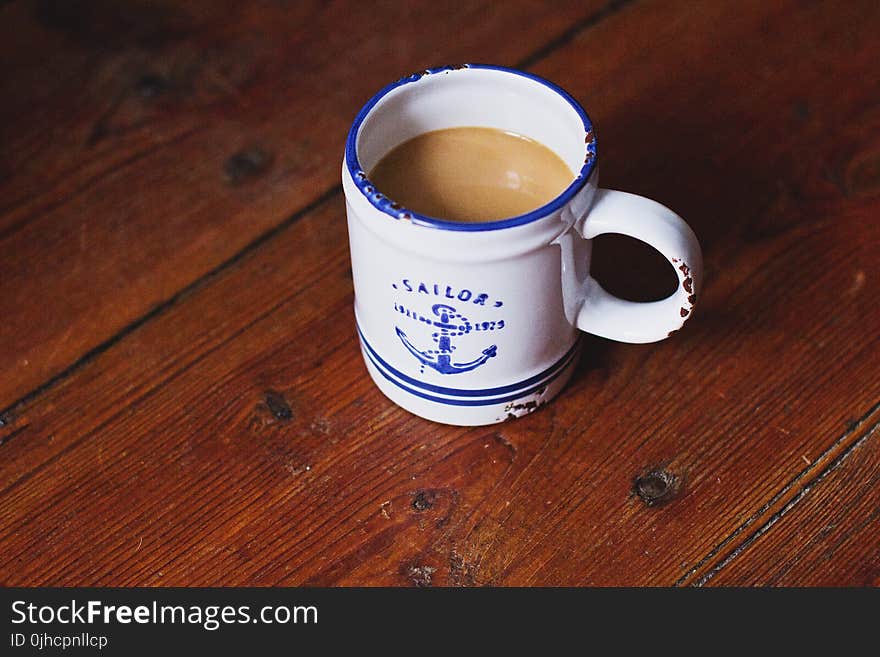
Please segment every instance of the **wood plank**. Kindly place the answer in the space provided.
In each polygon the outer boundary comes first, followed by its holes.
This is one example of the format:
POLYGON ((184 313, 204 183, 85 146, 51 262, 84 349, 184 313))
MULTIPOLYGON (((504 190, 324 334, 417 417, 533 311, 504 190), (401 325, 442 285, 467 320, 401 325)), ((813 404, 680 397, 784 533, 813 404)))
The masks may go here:
POLYGON ((89 3, 75 10, 62 3, 17 3, 2 9, 0 55, 9 74, 0 79, 0 94, 4 99, 0 129, 0 245, 4 256, 0 294, 8 311, 0 327, 0 358, 14 374, 0 377, 0 410, 24 396, 337 185, 345 132, 359 106, 379 87, 416 68, 471 59, 513 64, 596 12, 603 1, 559 3, 552 12, 536 2, 411 2, 404 5, 350 2, 244 3, 231 2, 89 3))
MULTIPOLYGON (((225 270, 18 411, 5 428, 0 478, 0 579, 3 583, 272 584, 669 584, 685 577, 805 468, 802 459, 856 444, 847 424, 868 416, 880 394, 877 341, 880 311, 869 302, 880 278, 880 227, 867 219, 877 211, 877 180, 871 177, 878 90, 869 86, 878 11, 873 5, 718 4, 692 9, 644 2, 592 27, 537 67, 582 98, 599 126, 605 183, 655 194, 690 218, 705 243, 709 275, 700 313, 674 340, 636 347, 591 339, 576 379, 560 399, 533 415, 499 427, 459 429, 425 423, 392 406, 375 390, 357 360, 341 202, 334 198, 225 270), (675 479, 665 504, 649 506, 634 492, 634 480, 655 470, 659 476, 641 478, 642 496, 659 495, 663 476, 675 479), (268 393, 284 397, 292 415, 270 412, 268 393), (785 31, 792 41, 753 37, 785 31), (808 142, 810 158, 795 157, 808 142), (635 38, 655 30, 650 43, 635 38)), ((636 289, 638 271, 613 272, 620 290, 636 289)))
POLYGON ((717 569, 706 574, 702 579, 715 585, 810 586, 880 586, 880 431, 880 424, 876 422, 860 428, 859 437, 849 450, 800 486, 798 504, 784 507, 739 545, 735 555, 717 569))

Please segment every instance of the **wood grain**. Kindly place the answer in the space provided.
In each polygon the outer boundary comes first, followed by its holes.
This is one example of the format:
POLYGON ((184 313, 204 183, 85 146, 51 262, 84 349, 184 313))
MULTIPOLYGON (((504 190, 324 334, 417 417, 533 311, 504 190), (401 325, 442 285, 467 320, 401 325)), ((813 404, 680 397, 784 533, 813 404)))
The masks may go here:
POLYGON ((557 3, 552 11, 536 2, 458 2, 358 3, 118 2, 93 0, 74 10, 65 2, 16 3, 2 9, 0 57, 12 74, 0 78, 3 105, 0 124, 0 244, 4 257, 0 296, 12 311, 0 325, 0 357, 16 374, 0 378, 0 408, 5 408, 55 376, 337 185, 344 136, 355 113, 373 92, 391 80, 418 68, 469 59, 515 64, 597 12, 601 1, 557 3))
MULTIPOLYGON (((735 6, 643 2, 622 9, 574 33, 533 67, 582 99, 599 128, 603 184, 653 195, 680 211, 695 227, 706 249, 707 283, 699 314, 675 338, 656 345, 620 345, 592 338, 574 381, 556 402, 526 418, 491 428, 460 429, 427 423, 393 406, 374 388, 362 367, 352 323, 352 296, 341 198, 333 195, 166 306, 51 387, 13 410, 0 429, 0 581, 4 584, 406 584, 411 585, 761 583, 768 581, 859 583, 872 581, 880 537, 871 517, 875 496, 880 311, 873 302, 880 279, 877 161, 880 90, 872 83, 879 16, 874 4, 739 3, 735 6), (819 540, 829 500, 841 500, 830 542, 819 540), (809 565, 826 556, 826 578, 809 575, 809 565)), ((644 295, 644 276, 663 277, 655 260, 620 269, 627 243, 606 239, 596 246, 598 275, 617 292, 644 295)))
POLYGON ((797 501, 780 508, 764 525, 745 541, 733 558, 705 576, 704 580, 717 585, 740 584, 768 586, 880 586, 880 490, 880 418, 875 414, 872 422, 858 428, 858 439, 844 452, 799 485, 797 501))

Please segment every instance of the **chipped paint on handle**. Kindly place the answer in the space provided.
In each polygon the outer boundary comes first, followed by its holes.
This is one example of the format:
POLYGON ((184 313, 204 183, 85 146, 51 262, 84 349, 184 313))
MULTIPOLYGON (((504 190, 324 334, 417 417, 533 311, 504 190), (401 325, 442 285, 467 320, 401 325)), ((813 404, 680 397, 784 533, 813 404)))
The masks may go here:
POLYGON ((623 300, 608 293, 593 279, 589 280, 577 321, 577 328, 603 337, 624 342, 647 343, 665 339, 681 328, 694 311, 702 284, 702 254, 696 236, 684 220, 670 209, 648 198, 620 191, 599 189, 591 208, 577 227, 584 239, 591 239, 601 234, 614 233, 626 235, 642 241, 658 250, 672 265, 679 280, 679 287, 670 297, 656 302, 640 303, 623 300))

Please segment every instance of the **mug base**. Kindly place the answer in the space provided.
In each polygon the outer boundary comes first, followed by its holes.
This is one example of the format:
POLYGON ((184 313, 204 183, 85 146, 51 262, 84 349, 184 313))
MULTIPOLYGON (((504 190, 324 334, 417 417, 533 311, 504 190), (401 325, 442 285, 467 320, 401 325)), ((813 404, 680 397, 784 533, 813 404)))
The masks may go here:
POLYGON ((499 400, 487 399, 442 399, 408 391, 373 363, 361 340, 361 349, 367 369, 374 382, 384 395, 399 406, 416 415, 434 422, 456 426, 482 426, 504 422, 530 413, 552 400, 564 387, 570 379, 579 360, 580 344, 576 346, 566 358, 568 362, 545 380, 538 382, 520 395, 513 398, 509 395, 499 400))

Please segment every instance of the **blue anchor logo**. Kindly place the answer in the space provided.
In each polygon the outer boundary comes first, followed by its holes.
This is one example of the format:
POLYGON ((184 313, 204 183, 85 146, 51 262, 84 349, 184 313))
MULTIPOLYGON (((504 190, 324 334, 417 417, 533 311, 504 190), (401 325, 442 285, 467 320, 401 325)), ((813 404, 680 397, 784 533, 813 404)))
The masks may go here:
POLYGON ((453 337, 464 335, 475 329, 486 331, 504 327, 503 322, 485 322, 476 327, 452 307, 445 304, 434 304, 431 311, 440 319, 435 320, 424 318, 422 320, 440 330, 431 334, 438 349, 420 350, 411 342, 400 328, 396 327, 396 332, 401 341, 414 357, 422 363, 422 372, 427 365, 442 374, 455 374, 473 370, 483 365, 491 358, 496 356, 497 348, 494 344, 484 349, 479 357, 467 362, 452 362, 451 353, 457 348, 450 343, 453 337))

